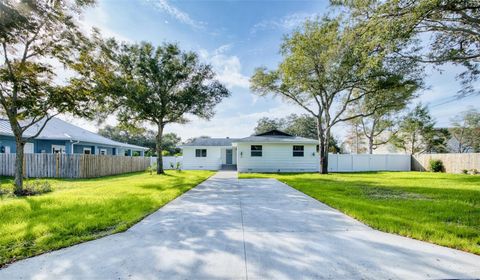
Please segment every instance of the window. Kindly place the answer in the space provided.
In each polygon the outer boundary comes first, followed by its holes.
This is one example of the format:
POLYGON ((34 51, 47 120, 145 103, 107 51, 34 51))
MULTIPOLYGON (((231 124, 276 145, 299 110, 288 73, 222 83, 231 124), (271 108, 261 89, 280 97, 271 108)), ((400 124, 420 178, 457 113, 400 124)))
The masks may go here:
POLYGON ((262 145, 251 145, 251 156, 254 157, 261 157, 262 155, 262 145))
POLYGON ((34 144, 32 143, 26 143, 24 149, 24 153, 27 153, 25 154, 30 153, 28 154, 34 153, 34 144))
POLYGON ((100 155, 107 155, 107 150, 105 149, 100 149, 100 155))
POLYGON ((196 151, 196 157, 207 157, 207 150, 205 149, 198 149, 194 150, 196 151))
POLYGON ((293 157, 303 157, 304 155, 304 146, 298 146, 294 145, 293 148, 293 157))
POLYGON ((52 152, 53 154, 62 153, 62 154, 65 153, 65 146, 61 145, 52 145, 52 152))
POLYGON ((83 154, 91 154, 91 148, 83 148, 83 154))
POLYGON ((319 153, 319 145, 316 145, 316 152, 319 153))

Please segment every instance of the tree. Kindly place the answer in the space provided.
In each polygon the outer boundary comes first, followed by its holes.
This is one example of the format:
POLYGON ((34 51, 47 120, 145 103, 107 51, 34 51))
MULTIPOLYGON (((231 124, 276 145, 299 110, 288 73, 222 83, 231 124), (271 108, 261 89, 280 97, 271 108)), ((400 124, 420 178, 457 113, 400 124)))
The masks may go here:
POLYGON ((420 104, 418 104, 403 118, 399 125, 399 129, 392 139, 392 143, 397 147, 402 149, 407 153, 412 155, 427 152, 442 152, 444 151, 443 147, 446 147, 446 136, 444 130, 438 130, 434 128, 435 122, 429 112, 427 107, 420 104))
MULTIPOLYGON (((149 148, 149 150, 144 154, 147 156, 156 156, 156 135, 155 131, 141 127, 139 128, 135 128, 125 127, 121 125, 115 126, 108 125, 103 128, 98 130, 98 134, 103 136, 120 142, 132 144, 149 148)), ((173 133, 168 133, 164 135, 164 139, 162 149, 164 151, 164 155, 174 155, 180 153, 180 148, 176 147, 181 143, 181 138, 177 134, 173 133)))
POLYGON ((348 145, 350 152, 353 153, 358 154, 365 153, 367 150, 365 146, 365 139, 364 134, 362 131, 361 123, 361 119, 357 118, 350 120, 347 123, 349 124, 349 128, 347 136, 345 142, 346 145, 348 145))
POLYGON ((251 90, 263 96, 269 94, 277 95, 299 106, 315 118, 320 149, 320 159, 321 173, 328 173, 328 158, 329 142, 332 127, 339 123, 362 116, 373 114, 377 108, 372 108, 371 113, 346 116, 345 112, 355 103, 368 96, 375 96, 379 91, 398 86, 397 84, 405 82, 403 74, 411 69, 388 59, 389 49, 380 49, 371 43, 365 38, 359 36, 355 27, 350 26, 338 18, 334 19, 325 18, 317 21, 307 21, 303 27, 285 38, 280 51, 284 58, 277 69, 269 71, 265 68, 257 68, 251 80, 251 90))
POLYGON ((428 139, 427 139, 425 152, 430 153, 447 153, 449 152, 448 147, 448 141, 451 137, 449 132, 448 129, 444 128, 438 128, 436 129, 435 129, 432 137, 428 139))
POLYGON ((479 22, 480 14, 480 2, 476 0, 419 0, 415 1, 407 0, 375 0, 371 1, 355 0, 331 0, 332 4, 339 5, 349 8, 352 18, 363 24, 366 30, 382 34, 386 40, 382 41, 397 44, 401 44, 402 48, 398 50, 398 55, 405 59, 413 59, 417 61, 437 65, 451 63, 465 67, 465 71, 457 77, 462 81, 463 86, 460 92, 463 95, 475 93, 479 93, 474 86, 474 82, 478 81, 480 74, 480 26, 479 22))
POLYGON ((283 119, 278 119, 265 117, 261 117, 257 122, 257 124, 254 130, 254 134, 258 134, 266 132, 277 129, 278 130, 283 130, 285 129, 283 121, 283 119))
POLYGON ((82 71, 84 64, 89 58, 95 46, 91 44, 88 38, 82 34, 75 22, 75 16, 86 6, 92 4, 93 0, 61 1, 21 1, 5 0, 0 3, 0 45, 1 58, 0 71, 0 109, 8 119, 16 141, 15 184, 15 194, 22 195, 23 191, 23 169, 24 147, 26 142, 38 136, 49 120, 60 113, 69 112, 74 115, 86 117, 92 116, 94 109, 91 102, 96 98, 91 89, 95 84, 88 79, 79 77, 86 73, 82 71), (62 80, 60 74, 54 70, 61 67, 75 73, 70 77, 62 80))
POLYGON ((452 120, 452 126, 453 126, 450 130, 452 136, 457 142, 456 152, 460 153, 471 152, 480 152, 480 112, 476 109, 470 109, 463 112, 456 116, 452 120))
POLYGON ((198 55, 192 52, 182 52, 176 44, 165 44, 154 48, 150 43, 130 44, 123 43, 119 48, 113 49, 112 56, 115 61, 119 73, 111 83, 112 105, 116 112, 120 123, 141 126, 146 123, 154 125, 156 129, 157 174, 164 174, 162 158, 165 138, 163 134, 165 126, 172 123, 187 123, 187 114, 210 120, 214 113, 214 106, 230 94, 224 86, 214 78, 215 75, 210 65, 200 63, 198 55))
POLYGON ((315 118, 305 114, 298 115, 292 114, 285 118, 284 122, 286 123, 285 132, 290 134, 299 136, 312 139, 317 139, 316 122, 315 118))
POLYGON ((376 148, 389 142, 396 132, 400 112, 405 109, 409 102, 416 96, 415 91, 421 87, 421 81, 412 77, 407 82, 397 84, 400 86, 390 88, 384 91, 381 91, 373 98, 368 97, 358 101, 349 113, 350 115, 363 114, 367 116, 352 120, 355 126, 360 126, 361 130, 362 138, 365 138, 368 152, 371 155, 376 148), (377 108, 376 112, 370 115, 367 113, 372 111, 372 108, 377 108))

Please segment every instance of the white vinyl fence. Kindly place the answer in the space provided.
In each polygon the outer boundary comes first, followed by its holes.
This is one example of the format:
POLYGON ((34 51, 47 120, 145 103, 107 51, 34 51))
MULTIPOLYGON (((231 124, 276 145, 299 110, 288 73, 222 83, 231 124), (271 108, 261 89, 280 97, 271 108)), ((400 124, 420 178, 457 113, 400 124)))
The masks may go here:
POLYGON ((372 171, 411 171, 411 155, 395 154, 329 154, 329 172, 349 172, 372 171))
MULTIPOLYGON (((174 156, 163 156, 163 165, 164 169, 175 169, 177 166, 177 164, 179 164, 181 169, 183 166, 183 157, 181 156, 176 157, 174 156), (173 164, 173 168, 172 167, 173 164)), ((150 165, 153 166, 157 161, 157 157, 150 157, 150 165)))

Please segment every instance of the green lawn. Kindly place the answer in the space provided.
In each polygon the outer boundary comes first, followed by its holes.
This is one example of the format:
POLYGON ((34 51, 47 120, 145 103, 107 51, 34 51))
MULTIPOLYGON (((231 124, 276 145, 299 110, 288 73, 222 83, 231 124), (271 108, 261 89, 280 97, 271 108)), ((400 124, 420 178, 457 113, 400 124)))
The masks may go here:
POLYGON ((377 229, 474 253, 480 255, 480 176, 411 172, 376 172, 374 173, 340 173, 325 175, 308 173, 296 174, 241 174, 239 178, 275 178, 318 200, 327 204, 377 229))
MULTIPOLYGON (((157 209, 211 176, 214 172, 206 171, 167 171, 167 175, 151 175, 147 173, 137 173, 93 179, 72 180, 50 179, 54 192, 37 196, 16 198, 3 196, 0 201, 0 266, 13 261, 100 237, 117 232, 123 231, 157 209)), ((0 178, 4 186, 12 179, 0 178)))

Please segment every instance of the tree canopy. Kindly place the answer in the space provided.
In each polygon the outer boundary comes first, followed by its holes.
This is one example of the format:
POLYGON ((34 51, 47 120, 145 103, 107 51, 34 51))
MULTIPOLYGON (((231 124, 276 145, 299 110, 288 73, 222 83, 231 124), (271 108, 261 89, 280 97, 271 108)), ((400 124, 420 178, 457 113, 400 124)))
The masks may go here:
POLYGON ((392 139, 392 143, 397 147, 400 148, 409 154, 418 154, 427 152, 434 153, 442 153, 447 151, 447 143, 449 135, 447 129, 436 129, 434 120, 430 114, 428 108, 418 103, 400 122, 398 131, 392 139))
POLYGON ((89 38, 82 33, 76 22, 77 17, 84 7, 95 2, 90 0, 64 1, 23 1, 5 0, 0 3, 0 51, 1 55, 0 68, 0 110, 8 119, 16 140, 16 152, 15 193, 22 194, 23 179, 23 149, 26 142, 38 136, 50 119, 58 114, 68 112, 78 116, 90 117, 94 114, 95 108, 94 103, 97 96, 92 92, 96 84, 88 83, 80 76, 84 74, 77 71, 92 53, 95 46, 91 44, 89 38), (36 127, 35 133, 25 136, 25 130, 36 127), (64 73, 69 71, 73 74, 65 78, 64 73), (60 74, 58 68, 64 70, 60 74))
POLYGON ((322 173, 328 173, 328 147, 332 127, 339 123, 362 116, 372 115, 379 108, 375 106, 371 108, 371 112, 352 115, 346 115, 347 110, 363 99, 381 97, 378 93, 410 83, 408 74, 415 69, 414 64, 408 65, 389 59, 390 49, 379 49, 372 42, 378 38, 367 39, 358 35, 356 26, 352 26, 340 18, 324 18, 316 21, 307 21, 303 27, 286 36, 281 47, 282 61, 276 70, 268 70, 264 68, 257 68, 251 80, 251 89, 260 95, 275 94, 301 107, 316 120, 317 130, 317 137, 320 147, 320 164, 322 173))
POLYGON ((476 0, 418 0, 414 1, 408 0, 374 0, 370 1, 358 0, 330 0, 333 5, 347 7, 353 19, 363 26, 363 36, 369 36, 373 33, 383 36, 382 40, 373 42, 383 48, 388 47, 393 48, 400 59, 412 59, 416 61, 437 65, 448 63, 463 66, 465 70, 456 77, 462 82, 461 95, 476 94, 480 93, 473 84, 480 79, 480 2, 476 0))
POLYGON ((451 135, 457 142, 454 148, 456 153, 473 152, 480 152, 480 112, 476 109, 472 108, 461 113, 453 118, 452 119, 452 127, 450 130, 451 135))
MULTIPOLYGON (((99 129, 98 134, 103 136, 120 142, 127 143, 149 148, 149 150, 144 154, 147 156, 156 156, 156 135, 155 131, 141 127, 139 128, 133 128, 125 127, 120 125, 114 126, 108 125, 103 128, 99 129)), ((167 133, 163 135, 162 148, 164 155, 172 156, 180 153, 180 148, 177 148, 181 141, 181 138, 177 134, 173 133, 167 133)))
POLYGON ((188 121, 187 116, 191 115, 206 119, 210 119, 214 114, 214 107, 224 98, 229 96, 229 91, 219 82, 215 79, 215 75, 210 65, 201 63, 196 53, 183 51, 175 44, 166 44, 156 47, 149 43, 133 44, 123 43, 112 51, 112 55, 115 62, 118 73, 110 83, 112 96, 111 105, 121 123, 137 126, 142 126, 147 123, 152 124, 157 128, 156 135, 157 173, 163 174, 162 152, 164 145, 163 131, 165 126, 172 123, 184 123, 188 121))

